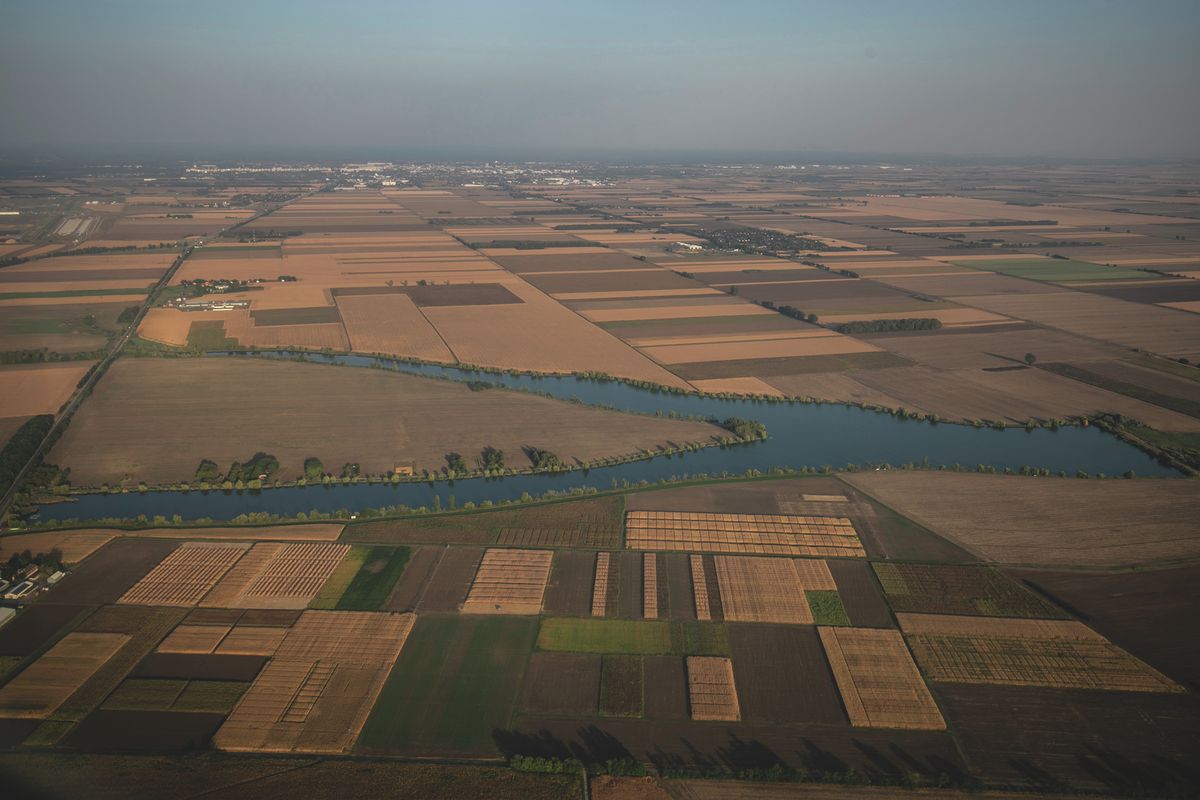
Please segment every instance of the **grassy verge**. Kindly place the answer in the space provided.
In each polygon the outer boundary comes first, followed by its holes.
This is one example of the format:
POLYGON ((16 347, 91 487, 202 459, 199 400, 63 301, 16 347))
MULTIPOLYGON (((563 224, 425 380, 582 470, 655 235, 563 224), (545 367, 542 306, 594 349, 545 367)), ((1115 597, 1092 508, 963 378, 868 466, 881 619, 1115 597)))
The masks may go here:
POLYGON ((546 618, 542 622, 537 641, 538 649, 552 651, 636 655, 674 654, 679 655, 729 655, 728 639, 724 625, 716 623, 649 621, 589 618, 546 618))

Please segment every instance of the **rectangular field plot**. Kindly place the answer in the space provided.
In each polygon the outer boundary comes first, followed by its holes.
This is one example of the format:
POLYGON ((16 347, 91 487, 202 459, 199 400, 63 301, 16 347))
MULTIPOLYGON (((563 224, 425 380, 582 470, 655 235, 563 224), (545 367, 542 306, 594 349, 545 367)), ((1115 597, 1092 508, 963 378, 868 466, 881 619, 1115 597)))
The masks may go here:
POLYGON ((199 602, 245 553, 249 545, 241 543, 222 543, 188 542, 181 545, 122 596, 118 602, 128 604, 170 606, 192 606, 199 602))
POLYGON ((945 723, 899 632, 895 630, 821 627, 818 631, 848 716, 855 727, 945 730, 945 723))
POLYGON ((287 633, 287 628, 244 625, 237 625, 229 632, 215 649, 216 654, 264 656, 273 656, 287 633))
POLYGON ((606 615, 608 600, 608 590, 610 578, 611 560, 611 554, 607 552, 601 552, 596 555, 595 572, 593 578, 593 585, 591 615, 595 617, 602 617, 606 615))
POLYGON ((984 684, 1140 692, 1184 692, 1182 687, 1079 622, 1064 620, 1029 620, 913 614, 900 613, 897 617, 922 669, 934 682, 984 684))
POLYGON ((893 609, 899 612, 925 612, 937 614, 958 614, 1005 617, 1062 618, 1063 613, 992 567, 971 565, 929 565, 890 563, 874 563, 873 568, 893 609))
POLYGON ((541 715, 580 715, 589 716, 597 713, 601 671, 602 657, 594 654, 552 653, 534 653, 531 657, 525 676, 519 707, 522 713, 541 715))
POLYGON ((813 600, 822 612, 822 622, 841 622, 844 612, 836 598, 836 586, 825 562, 821 560, 726 556, 715 556, 714 562, 723 616, 726 621, 812 624, 814 620, 813 600))
POLYGON ((338 753, 350 750, 414 624, 414 616, 365 612, 306 611, 285 636, 273 658, 242 697, 231 715, 214 737, 214 744, 221 749, 241 751, 338 753))
POLYGON ((550 571, 553 553, 547 550, 523 550, 489 549, 485 553, 462 609, 462 613, 503 614, 539 614, 542 601, 550 571))
POLYGON ((502 528, 496 541, 499 545, 522 547, 562 547, 590 549, 620 548, 620 532, 618 528, 603 526, 582 524, 576 528, 570 529, 527 528, 502 528))
POLYGON ((0 717, 43 718, 55 711, 120 649, 130 640, 131 636, 115 633, 72 632, 67 635, 31 665, 0 689, 0 717))
POLYGON ((774 514, 731 514, 666 511, 628 511, 626 519, 628 547, 632 549, 723 553, 825 557, 865 557, 865 552, 851 521, 843 517, 822 517, 774 514))
MULTIPOLYGON (((493 755, 497 752, 494 731, 509 729, 538 625, 533 618, 459 615, 420 616, 404 652, 392 670, 358 742, 357 751, 372 754, 395 753, 414 755, 493 755)), ((546 701, 573 703, 583 698, 564 699, 557 696, 546 701)))
POLYGON ((642 656, 618 655, 607 655, 602 657, 598 712, 604 716, 641 717, 643 713, 644 701, 644 689, 643 660, 642 656))
POLYGON ((194 625, 182 624, 175 628, 171 633, 159 646, 156 652, 165 653, 192 654, 207 654, 213 652, 231 630, 231 626, 225 625, 194 625))
POLYGON ((687 670, 691 715, 694 720, 736 721, 740 719, 740 710, 731 661, 727 658, 711 657, 688 657, 687 670))
POLYGON ((537 649, 546 651, 643 655, 669 654, 688 655, 729 655, 729 645, 724 625, 711 623, 583 618, 547 618, 542 621, 537 640, 537 649))
POLYGON ((201 601, 204 606, 226 608, 301 609, 311 602, 350 549, 348 544, 316 542, 283 543, 263 542, 254 545, 225 575, 201 601))

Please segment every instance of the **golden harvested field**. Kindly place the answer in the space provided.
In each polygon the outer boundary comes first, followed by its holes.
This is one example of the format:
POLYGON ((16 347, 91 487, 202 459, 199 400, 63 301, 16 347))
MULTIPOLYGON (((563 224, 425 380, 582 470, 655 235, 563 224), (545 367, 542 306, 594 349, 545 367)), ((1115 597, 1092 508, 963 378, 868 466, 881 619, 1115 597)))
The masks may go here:
POLYGON ((689 558, 689 565, 693 589, 693 599, 698 620, 708 620, 712 619, 710 599, 703 556, 692 554, 689 558))
POLYGON ((256 544, 243 556, 205 596, 201 604, 207 607, 300 609, 305 608, 350 548, 348 544, 328 543, 281 543, 265 542, 256 544))
POLYGON ((231 625, 197 625, 181 624, 174 629, 158 647, 156 652, 167 653, 207 654, 213 652, 231 630, 231 625))
POLYGON ((199 602, 246 552, 248 545, 241 543, 217 543, 187 542, 178 547, 120 598, 119 602, 127 604, 169 606, 192 606, 199 602))
POLYGON ((813 618, 799 574, 790 559, 718 556, 714 559, 724 615, 726 621, 805 624, 812 624, 813 618))
POLYGON ((923 671, 935 682, 983 684, 1141 692, 1182 692, 1186 690, 1146 664, 1097 634, 1080 622, 969 617, 900 613, 897 618, 923 671))
POLYGON ((7 561, 13 554, 28 550, 34 554, 47 553, 56 548, 62 552, 63 563, 72 564, 82 561, 120 533, 116 531, 90 530, 73 530, 9 535, 0 537, 0 560, 7 561))
POLYGON ((899 631, 883 629, 843 628, 820 627, 818 631, 851 723, 855 727, 945 730, 946 726, 938 708, 914 663, 899 631))
POLYGON ((54 712, 127 642, 132 638, 128 635, 113 633, 71 632, 0 689, 0 718, 44 718, 54 712))
POLYGON ((78 383, 94 363, 90 361, 78 361, 65 364, 16 365, 0 367, 0 417, 24 417, 42 414, 56 414, 61 406, 70 398, 78 383))
POLYGON ((643 617, 647 619, 657 619, 659 614, 658 599, 658 562, 657 555, 653 553, 645 553, 643 557, 643 617))
POLYGON ((1004 563, 1074 566, 1115 566, 1200 557, 1200 533, 1194 521, 1200 518, 1200 494, 1191 480, 1161 479, 1087 481, 1070 478, 1030 478, 1019 476, 886 471, 845 475, 843 479, 888 506, 986 560, 1004 563))
POLYGON ((489 548, 484 554, 461 610, 465 613, 492 614, 538 614, 541 610, 542 601, 551 566, 553 551, 489 548))
POLYGON ((264 627, 248 625, 237 625, 226 635, 215 649, 216 654, 239 655, 273 656, 289 630, 281 627, 264 627))
POLYGON ((609 579, 609 574, 611 563, 611 554, 607 552, 601 552, 596 554, 596 565, 593 585, 592 606, 592 616, 599 617, 605 616, 607 607, 607 599, 609 579))
POLYGON ((687 658, 687 668, 690 710, 692 718, 696 720, 721 721, 740 721, 740 710, 731 660, 726 658, 692 656, 687 658))
POLYGON ((70 468, 76 485, 115 484, 129 477, 149 481, 192 481, 200 458, 213 459, 223 469, 261 449, 278 457, 281 477, 300 477, 305 458, 318 457, 330 469, 357 462, 365 473, 390 473, 396 464, 412 462, 418 470, 444 468, 446 452, 460 452, 470 461, 485 445, 504 450, 508 467, 530 467, 523 447, 542 447, 567 463, 632 453, 672 442, 708 442, 724 432, 708 423, 623 414, 511 391, 473 391, 463 384, 367 369, 336 369, 323 365, 230 359, 121 359, 109 369, 47 460, 70 468))
POLYGON ((843 517, 819 517, 779 514, 727 514, 699 512, 650 511, 629 511, 626 516, 626 541, 629 549, 652 550, 675 550, 724 553, 826 557, 865 557, 865 552, 851 521, 843 517))
POLYGON ((430 361, 454 362, 454 357, 434 328, 407 295, 393 293, 374 295, 350 295, 337 297, 337 303, 352 351, 363 353, 382 353, 407 355, 430 361))
POLYGON ((686 383, 610 334, 594 326, 533 287, 514 278, 504 286, 522 300, 519 304, 425 308, 424 312, 459 361, 470 364, 551 372, 571 372, 579 370, 595 370, 618 376, 686 388, 686 383))
POLYGON ((238 751, 345 753, 352 747, 391 668, 402 649, 415 620, 414 615, 367 612, 309 611, 288 631, 274 656, 244 695, 214 737, 214 745, 220 749, 238 751))
POLYGON ((780 397, 785 396, 783 392, 759 378, 750 377, 698 380, 691 381, 692 385, 703 393, 729 393, 745 395, 763 395, 780 397))

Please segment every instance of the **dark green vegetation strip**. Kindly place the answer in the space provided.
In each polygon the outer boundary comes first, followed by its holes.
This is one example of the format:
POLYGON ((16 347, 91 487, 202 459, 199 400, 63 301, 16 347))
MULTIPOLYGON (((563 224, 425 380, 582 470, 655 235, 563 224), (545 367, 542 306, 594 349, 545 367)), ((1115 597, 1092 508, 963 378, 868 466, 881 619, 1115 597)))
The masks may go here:
POLYGON ((837 591, 833 590, 806 590, 807 599, 813 614, 814 625, 850 625, 850 620, 837 591))
POLYGON ((0 299, 15 299, 57 297, 94 296, 117 295, 143 295, 148 293, 149 287, 140 290, 135 288, 115 289, 71 290, 37 292, 10 292, 6 293, 0 292, 0 299))
POLYGON ((650 621, 588 618, 547 618, 542 621, 537 642, 538 649, 551 651, 641 655, 675 654, 680 655, 729 655, 729 647, 725 627, 718 623, 650 621))
POLYGON ((512 617, 420 616, 400 657, 389 676, 357 743, 361 752, 456 755, 492 755, 497 753, 492 731, 507 729, 537 629, 537 619, 512 617))
POLYGON ((599 703, 599 710, 602 715, 628 717, 642 717, 644 698, 643 658, 639 656, 617 655, 605 655, 602 662, 599 703))
POLYGON ((874 563, 875 572, 893 609, 898 612, 934 613, 1039 618, 1063 618, 1067 615, 994 568, 980 565, 937 565, 874 563))
POLYGON ((1143 271, 1110 267, 1071 259, 1023 258, 1017 257, 967 261, 949 261, 957 266, 1034 280, 1055 282, 1060 281, 1074 281, 1113 280, 1154 277, 1143 271))
POLYGON ((198 320, 191 323, 187 339, 188 347, 194 350, 203 351, 226 350, 239 347, 238 339, 226 337, 224 322, 219 320, 198 320))
POLYGON ((0 495, 5 494, 21 469, 37 449, 53 425, 54 419, 53 415, 36 415, 22 424, 0 451, 0 495))
POLYGON ((1074 365, 1065 363, 1049 363, 1036 365, 1041 368, 1056 374, 1146 402, 1196 418, 1200 418, 1200 402, 1191 399, 1162 394, 1146 387, 1118 380, 1098 374, 1074 365))
POLYGON ((377 546, 369 549, 362 564, 349 586, 336 604, 336 610, 367 611, 378 611, 387 599, 406 566, 410 555, 410 550, 406 547, 377 546))

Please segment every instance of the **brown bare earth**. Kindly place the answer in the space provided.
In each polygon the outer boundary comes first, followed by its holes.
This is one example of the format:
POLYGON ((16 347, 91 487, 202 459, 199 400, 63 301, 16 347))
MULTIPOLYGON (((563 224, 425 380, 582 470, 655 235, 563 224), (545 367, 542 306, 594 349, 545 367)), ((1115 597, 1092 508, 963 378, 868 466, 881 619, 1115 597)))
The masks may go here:
POLYGON ((1090 480, 935 472, 885 471, 847 475, 844 479, 897 511, 984 559, 1001 563, 1076 566, 1110 566, 1191 559, 1200 556, 1200 495, 1194 482, 1181 479, 1090 480))
POLYGON ((56 414, 61 405, 67 401, 93 362, 78 361, 65 364, 50 364, 6 366, 0 369, 0 417, 25 417, 40 414, 56 414))
POLYGON ((71 564, 80 562, 118 535, 118 531, 101 531, 77 530, 72 531, 19 534, 0 537, 0 560, 8 560, 13 554, 28 550, 33 554, 47 553, 56 548, 61 551, 64 563, 71 564))
POLYGON ((317 456, 330 468, 352 461, 369 473, 390 472, 396 464, 411 462, 419 469, 439 470, 448 452, 460 452, 470 461, 485 445, 503 449, 507 466, 530 466, 522 447, 539 447, 553 452, 566 462, 626 454, 670 443, 707 442, 720 431, 708 423, 652 418, 583 407, 546 398, 500 390, 473 391, 461 384, 367 369, 338 369, 320 365, 225 359, 141 360, 118 361, 106 374, 47 460, 72 468, 72 481, 79 485, 115 484, 130 478, 155 482, 192 480, 200 458, 216 460, 222 470, 261 449, 279 458, 282 477, 298 477, 306 457, 317 456))

